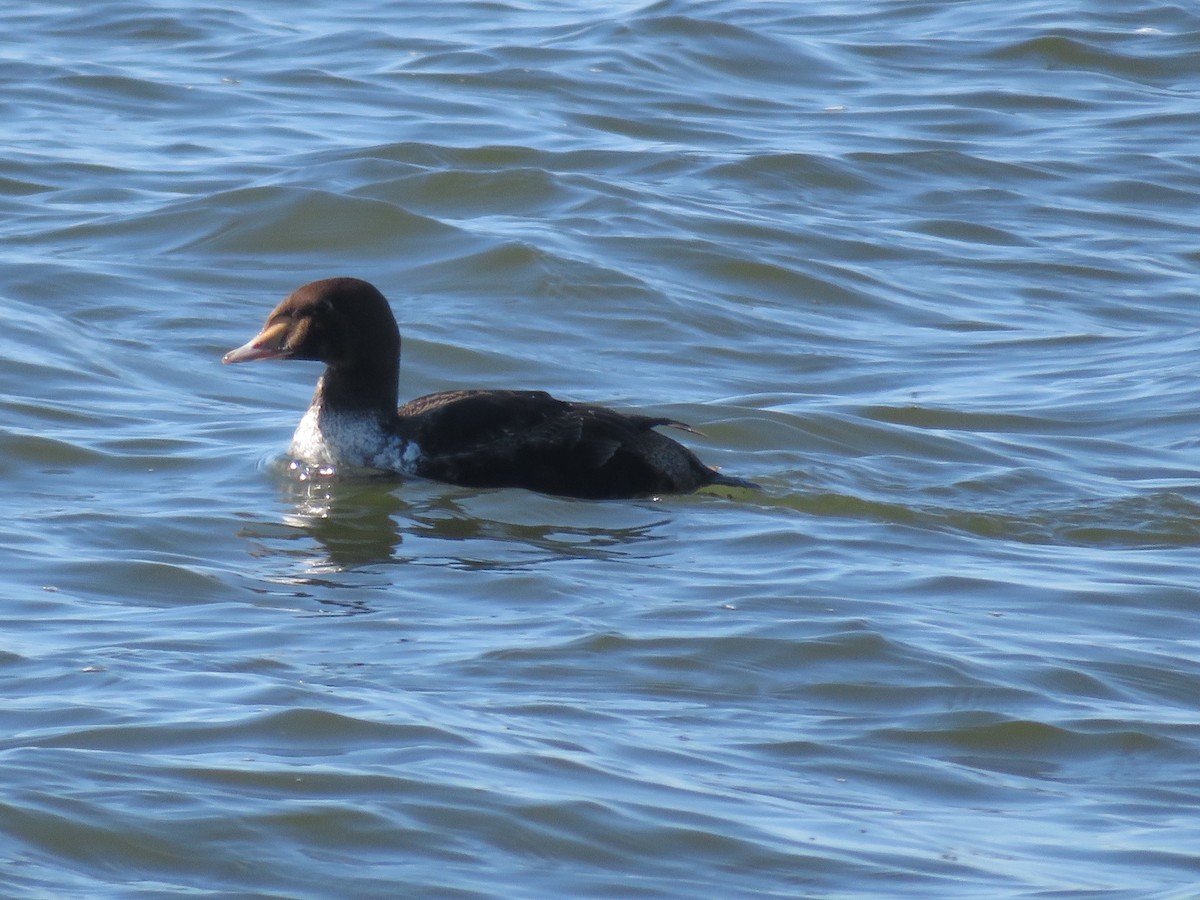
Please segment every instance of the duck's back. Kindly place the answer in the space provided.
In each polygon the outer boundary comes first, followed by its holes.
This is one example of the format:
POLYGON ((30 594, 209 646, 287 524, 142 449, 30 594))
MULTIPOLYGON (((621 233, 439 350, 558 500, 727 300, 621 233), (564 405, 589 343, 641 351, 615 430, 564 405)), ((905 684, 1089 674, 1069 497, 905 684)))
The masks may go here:
POLYGON ((470 390, 441 392, 416 399, 399 408, 399 434, 419 447, 417 475, 472 487, 522 487, 547 493, 595 499, 688 492, 714 482, 739 485, 702 463, 690 450, 653 429, 661 425, 688 427, 668 419, 624 414, 601 407, 559 400, 541 391, 470 390))

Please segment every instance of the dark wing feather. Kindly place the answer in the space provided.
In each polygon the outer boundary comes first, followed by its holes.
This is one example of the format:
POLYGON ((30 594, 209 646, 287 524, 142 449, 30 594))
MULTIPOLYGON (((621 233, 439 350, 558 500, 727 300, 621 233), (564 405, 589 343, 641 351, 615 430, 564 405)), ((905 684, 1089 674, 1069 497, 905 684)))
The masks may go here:
POLYGON ((466 390, 441 392, 412 400, 398 411, 407 436, 417 441, 425 454, 433 457, 485 451, 489 448, 504 448, 517 443, 572 442, 580 438, 581 424, 570 414, 571 404, 556 399, 544 392, 466 390))
POLYGON ((421 448, 420 473, 428 477, 470 486, 520 486, 551 493, 590 497, 625 496, 692 489, 712 481, 715 474, 684 447, 652 430, 658 425, 687 426, 669 419, 619 413, 602 407, 559 400, 544 392, 522 391, 449 391, 418 398, 400 408, 399 432, 421 448))

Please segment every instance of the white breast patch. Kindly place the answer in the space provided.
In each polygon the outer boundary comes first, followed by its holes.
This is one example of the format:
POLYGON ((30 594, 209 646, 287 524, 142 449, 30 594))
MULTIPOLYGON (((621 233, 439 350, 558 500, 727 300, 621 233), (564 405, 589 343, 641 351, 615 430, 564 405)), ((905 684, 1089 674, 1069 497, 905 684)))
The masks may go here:
POLYGON ((292 438, 289 453, 295 459, 311 465, 343 468, 366 468, 413 475, 421 453, 416 444, 402 439, 387 430, 375 415, 361 412, 344 412, 313 406, 303 416, 292 438))

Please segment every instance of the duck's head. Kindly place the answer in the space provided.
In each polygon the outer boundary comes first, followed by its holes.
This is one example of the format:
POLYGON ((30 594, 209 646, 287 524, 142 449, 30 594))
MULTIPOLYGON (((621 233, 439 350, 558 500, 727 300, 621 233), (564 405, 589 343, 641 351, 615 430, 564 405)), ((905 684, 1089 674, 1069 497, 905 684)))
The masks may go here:
POLYGON ((222 363, 235 363, 266 359, 289 359, 321 361, 331 368, 345 371, 362 370, 389 371, 398 364, 400 340, 396 322, 386 299, 373 285, 360 279, 343 277, 313 281, 295 290, 270 313, 261 331, 245 344, 225 354, 222 363))

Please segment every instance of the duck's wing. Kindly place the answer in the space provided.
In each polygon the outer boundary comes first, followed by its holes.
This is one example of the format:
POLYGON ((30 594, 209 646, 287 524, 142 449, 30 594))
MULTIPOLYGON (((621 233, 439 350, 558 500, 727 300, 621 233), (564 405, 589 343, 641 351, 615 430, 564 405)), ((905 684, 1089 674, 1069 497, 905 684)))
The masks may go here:
POLYGON ((415 399, 399 409, 400 433, 419 447, 418 473, 432 478, 470 486, 521 486, 545 492, 587 497, 616 497, 691 490, 712 480, 713 472, 682 446, 652 430, 660 424, 688 428, 675 420, 621 413, 601 407, 560 400, 540 391, 477 390, 444 392, 415 399))

